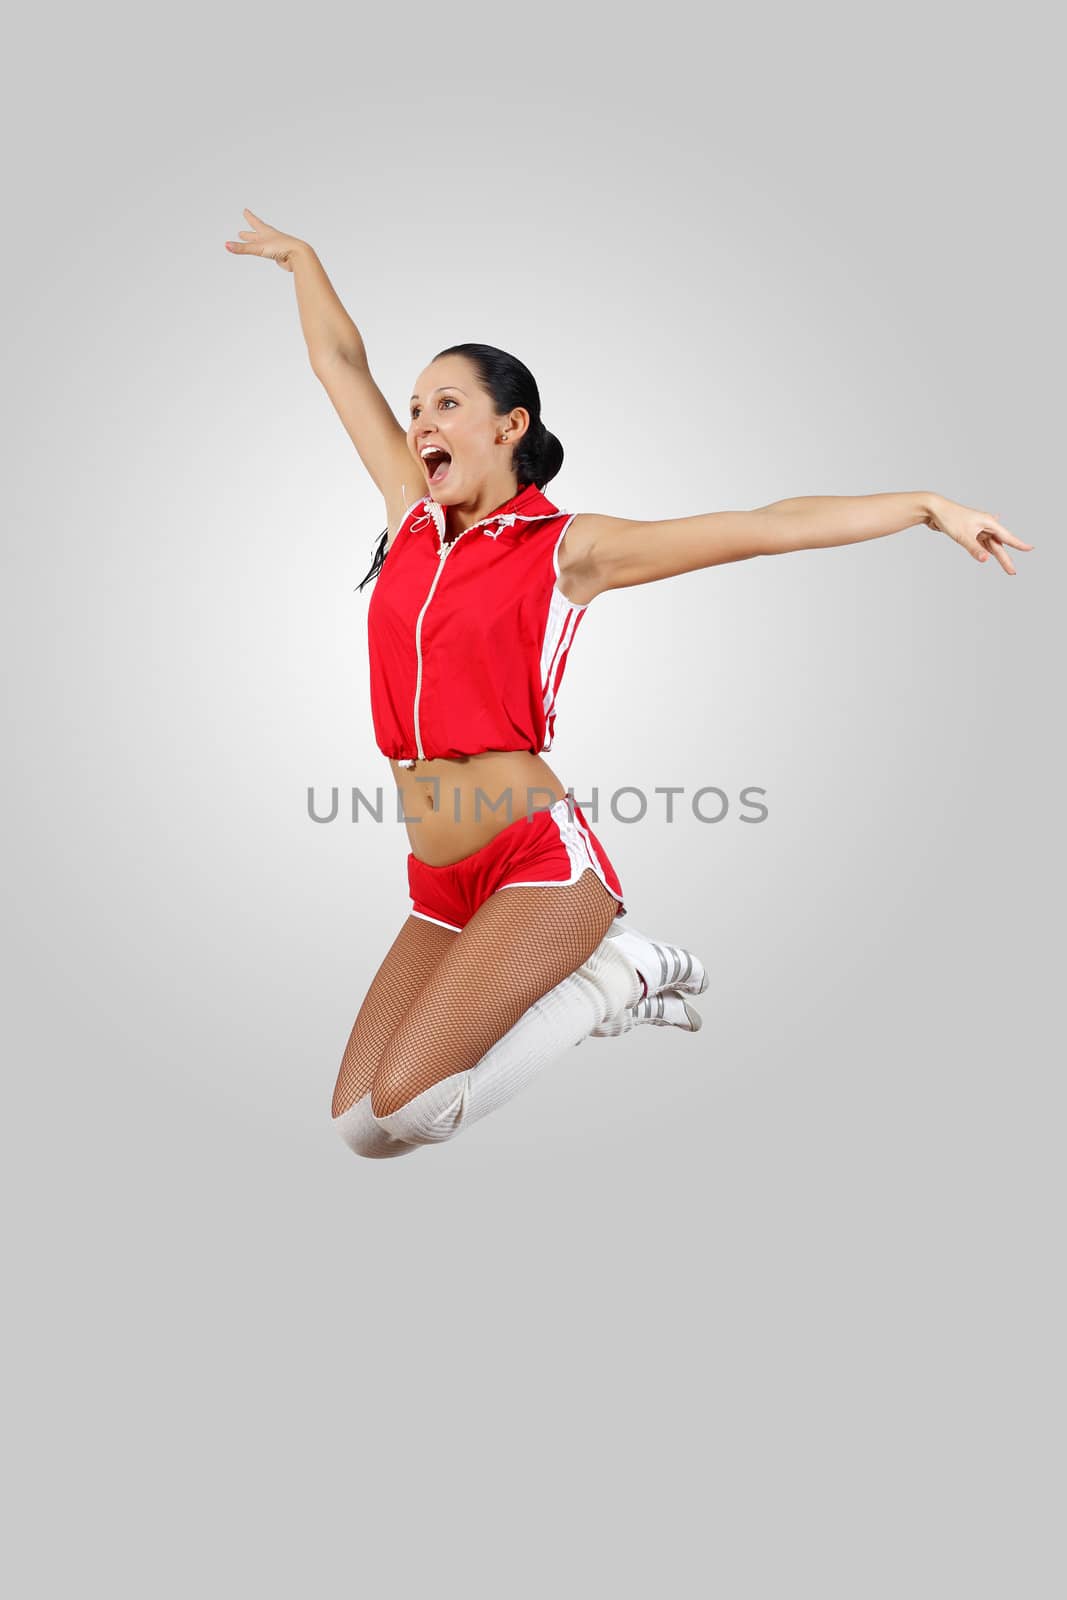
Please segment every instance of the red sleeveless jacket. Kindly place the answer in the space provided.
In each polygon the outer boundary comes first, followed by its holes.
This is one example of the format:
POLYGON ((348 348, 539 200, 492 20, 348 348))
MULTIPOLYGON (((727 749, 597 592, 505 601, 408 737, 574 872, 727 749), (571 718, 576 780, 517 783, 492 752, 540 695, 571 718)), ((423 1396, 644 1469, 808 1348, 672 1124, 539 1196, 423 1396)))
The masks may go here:
POLYGON ((549 751, 553 739, 557 696, 571 643, 587 607, 568 601, 558 589, 558 547, 574 515, 557 509, 535 485, 527 485, 490 515, 443 544, 445 512, 430 496, 410 506, 387 551, 368 606, 371 709, 377 744, 384 756, 412 767, 417 760, 460 757, 498 750, 549 751))

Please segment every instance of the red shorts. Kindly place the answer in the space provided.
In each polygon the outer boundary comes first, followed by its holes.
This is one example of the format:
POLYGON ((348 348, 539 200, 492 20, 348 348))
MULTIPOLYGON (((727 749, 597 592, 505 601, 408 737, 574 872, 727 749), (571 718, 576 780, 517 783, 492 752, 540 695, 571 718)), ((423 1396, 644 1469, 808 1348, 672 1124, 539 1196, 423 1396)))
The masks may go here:
POLYGON ((590 867, 619 902, 618 916, 626 916, 620 882, 603 847, 591 831, 578 804, 563 797, 548 808, 519 816, 476 852, 448 865, 430 866, 409 852, 407 862, 412 914, 459 932, 493 892, 511 886, 560 886, 574 883, 590 867))

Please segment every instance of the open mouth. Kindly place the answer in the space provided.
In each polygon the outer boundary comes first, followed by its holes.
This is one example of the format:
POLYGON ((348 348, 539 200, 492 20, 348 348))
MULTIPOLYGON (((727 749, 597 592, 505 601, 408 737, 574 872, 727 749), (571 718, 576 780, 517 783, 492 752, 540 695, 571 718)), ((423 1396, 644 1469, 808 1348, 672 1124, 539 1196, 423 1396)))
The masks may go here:
POLYGON ((452 459, 450 454, 444 450, 436 449, 429 452, 422 458, 424 467, 428 474, 430 483, 434 485, 443 482, 447 475, 451 465, 452 459))

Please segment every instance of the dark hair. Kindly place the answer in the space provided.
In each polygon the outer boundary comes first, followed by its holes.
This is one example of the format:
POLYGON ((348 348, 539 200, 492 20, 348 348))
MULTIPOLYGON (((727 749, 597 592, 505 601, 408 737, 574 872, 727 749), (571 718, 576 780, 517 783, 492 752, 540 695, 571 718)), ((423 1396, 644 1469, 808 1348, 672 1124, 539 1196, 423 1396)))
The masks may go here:
MULTIPOLYGON (((464 356, 474 365, 481 385, 489 395, 499 416, 518 407, 529 412, 530 425, 513 451, 512 462, 519 490, 531 483, 542 489, 560 472, 564 459, 564 451, 559 439, 545 428, 541 418, 541 402, 537 383, 528 367, 516 357, 494 346, 477 343, 463 343, 441 350, 434 360, 453 354, 464 356)), ((388 537, 388 526, 380 537, 371 568, 357 588, 361 589, 378 574, 384 562, 388 537)))

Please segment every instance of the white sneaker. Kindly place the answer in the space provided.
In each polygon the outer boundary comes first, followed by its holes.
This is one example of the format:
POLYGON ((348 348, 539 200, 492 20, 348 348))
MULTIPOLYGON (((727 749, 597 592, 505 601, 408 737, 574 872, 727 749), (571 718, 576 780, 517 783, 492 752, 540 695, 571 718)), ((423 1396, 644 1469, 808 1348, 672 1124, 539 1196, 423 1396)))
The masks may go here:
POLYGON ((682 948, 651 939, 636 928, 628 926, 616 918, 606 935, 614 940, 645 982, 649 998, 670 990, 696 995, 708 988, 709 978, 700 958, 682 948))
POLYGON ((614 1037, 631 1031, 634 1026, 644 1023, 660 1026, 676 1026, 684 1031, 697 1032, 702 1026, 701 1014, 678 992, 671 990, 643 998, 613 1017, 607 1018, 590 1032, 593 1037, 614 1037))
POLYGON ((699 1031, 702 1026, 701 1015, 680 993, 667 990, 644 998, 629 1009, 636 1023, 646 1022, 660 1026, 674 1026, 690 1032, 699 1031))

